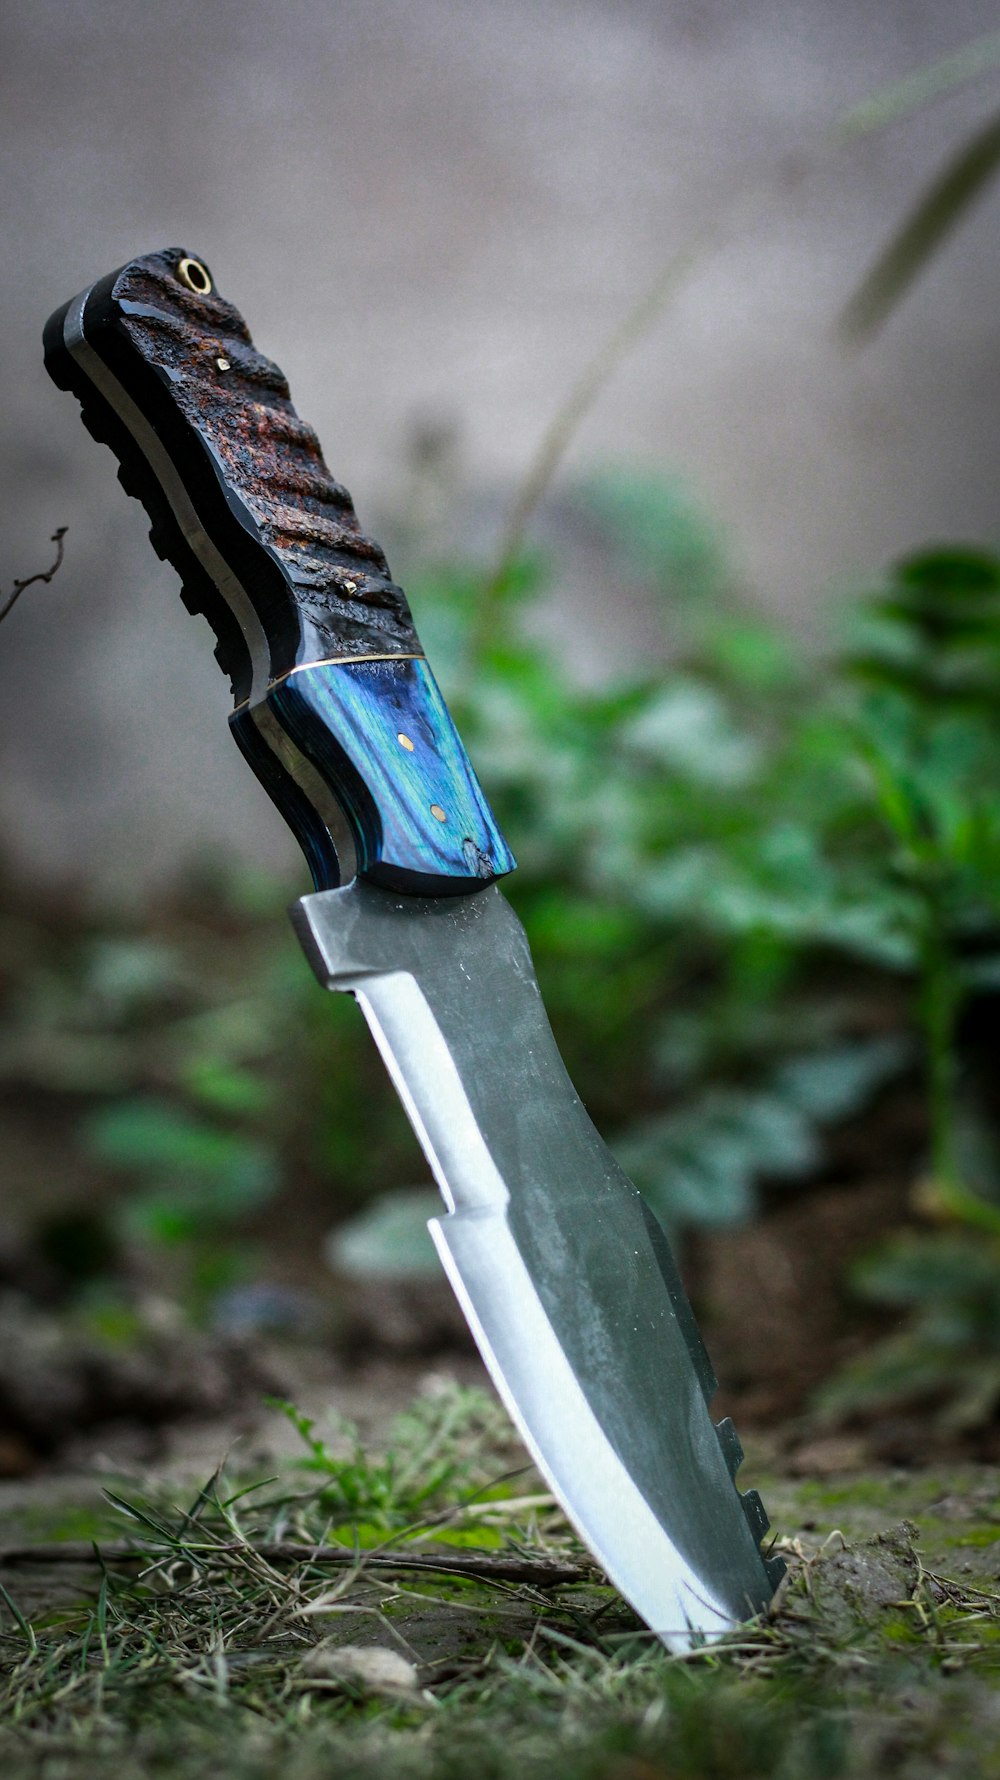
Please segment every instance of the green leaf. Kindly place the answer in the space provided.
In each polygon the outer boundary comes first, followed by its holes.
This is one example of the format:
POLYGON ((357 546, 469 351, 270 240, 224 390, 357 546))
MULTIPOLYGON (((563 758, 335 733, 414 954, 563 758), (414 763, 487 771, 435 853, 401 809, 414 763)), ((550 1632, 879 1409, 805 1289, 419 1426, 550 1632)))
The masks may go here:
POLYGON ((362 1214, 335 1229, 328 1240, 327 1254, 335 1269, 352 1277, 419 1278, 439 1275, 440 1264, 427 1227, 428 1219, 442 1215, 442 1200, 436 1191, 397 1190, 380 1195, 362 1214))
POLYGON ((136 1174, 147 1184, 130 1198, 122 1213, 126 1225, 136 1233, 165 1241, 181 1240, 215 1223, 232 1221, 264 1204, 276 1191, 278 1175, 274 1154, 267 1144, 193 1118, 169 1103, 148 1100, 121 1103, 96 1113, 84 1126, 85 1141, 93 1154, 110 1165, 136 1174))
POLYGON ((862 136, 884 128, 898 119, 911 115, 942 95, 1000 66, 1000 32, 993 32, 964 43, 960 47, 880 89, 844 114, 837 127, 837 134, 845 137, 862 136))
POLYGON ((620 1160, 668 1224, 710 1226, 744 1221, 755 1211, 757 1182, 762 1178, 797 1180, 813 1172, 822 1154, 818 1127, 854 1113, 910 1056, 906 1042, 891 1038, 815 1052, 780 1064, 761 1087, 755 1089, 713 1088, 674 1111, 637 1124, 615 1147, 620 1160))
POLYGON ((754 695, 773 693, 795 687, 802 679, 802 665, 790 642, 775 626, 728 611, 720 611, 715 619, 707 617, 701 627, 699 657, 726 682, 747 693, 754 695))
POLYGON ((0 1597, 8 1609, 15 1623, 20 1634, 30 1650, 34 1652, 37 1647, 36 1635, 32 1626, 20 1608, 4 1586, 0 1582, 0 1597))
POLYGON ((894 1036, 833 1047, 825 1051, 804 1055, 782 1065, 773 1079, 778 1093, 789 1099, 811 1118, 821 1122, 830 1122, 844 1118, 859 1110, 885 1083, 893 1078, 912 1059, 912 1047, 905 1038, 894 1036))
POLYGON ((728 578, 720 528, 684 486, 680 478, 668 477, 660 471, 634 466, 612 466, 595 473, 579 485, 579 498, 607 535, 613 547, 641 575, 652 580, 673 597, 688 603, 716 594, 728 578))
POLYGON ((150 1099, 120 1102, 94 1115, 84 1127, 88 1146, 102 1161, 145 1173, 176 1172, 210 1177, 227 1175, 245 1147, 236 1135, 191 1116, 169 1102, 150 1099))
POLYGON ((843 310, 840 326, 846 337, 859 343, 874 334, 905 295, 973 203, 982 196, 1000 168, 1000 116, 995 116, 956 152, 918 200, 908 217, 889 241, 843 310))
POLYGON ((811 1171, 818 1158, 818 1144, 810 1123, 794 1105, 766 1092, 714 1089, 686 1107, 638 1125, 613 1147, 622 1164, 667 1224, 711 1226, 744 1221, 754 1209, 756 1180, 763 1173, 791 1179, 811 1171))
POLYGON ((729 789, 745 786, 754 778, 760 763, 762 749, 755 738, 732 723, 723 698, 715 689, 690 677, 675 675, 641 712, 621 727, 621 739, 625 747, 699 783, 729 789))
POLYGON ((209 1108, 225 1114, 240 1115, 260 1115, 268 1110, 274 1099, 273 1088, 263 1077, 228 1063, 220 1058, 191 1056, 180 1066, 179 1079, 193 1097, 209 1108))

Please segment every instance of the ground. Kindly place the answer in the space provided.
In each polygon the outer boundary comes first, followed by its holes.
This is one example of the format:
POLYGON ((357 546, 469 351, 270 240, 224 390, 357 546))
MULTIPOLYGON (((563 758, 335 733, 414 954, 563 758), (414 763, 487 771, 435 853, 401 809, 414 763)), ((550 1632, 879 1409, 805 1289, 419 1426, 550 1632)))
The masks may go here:
POLYGON ((263 1775, 462 1776, 565 1775, 573 1780, 711 1780, 1000 1772, 1000 1720, 994 1686, 1000 1643, 1000 1499, 995 1474, 984 1466, 841 1470, 833 1443, 817 1456, 829 1475, 792 1476, 774 1439, 752 1440, 740 1483, 761 1488, 789 1571, 770 1618, 686 1659, 668 1656, 594 1570, 509 1434, 503 1415, 464 1361, 460 1378, 398 1366, 342 1378, 335 1397, 359 1429, 270 1409, 232 1445, 233 1428, 216 1423, 175 1440, 144 1477, 94 1448, 85 1472, 56 1471, 4 1487, 4 1773, 87 1780, 91 1772, 263 1775), (213 1475, 229 1444, 226 1481, 213 1475), (423 1569, 400 1563, 423 1552, 423 1569))

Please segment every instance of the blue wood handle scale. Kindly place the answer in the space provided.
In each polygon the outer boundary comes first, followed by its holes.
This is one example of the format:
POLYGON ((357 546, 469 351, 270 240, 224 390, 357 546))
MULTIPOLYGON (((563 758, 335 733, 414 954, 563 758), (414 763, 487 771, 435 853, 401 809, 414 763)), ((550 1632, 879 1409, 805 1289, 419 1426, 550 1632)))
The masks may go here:
POLYGON ((234 738, 300 841, 319 890, 362 876, 393 890, 422 894, 465 893, 510 871, 515 863, 490 810, 418 641, 408 604, 377 544, 362 533, 348 492, 330 476, 316 434, 297 416, 281 369, 257 351, 239 311, 219 296, 206 264, 179 248, 140 257, 99 281, 52 316, 45 330, 45 363, 56 384, 79 397, 86 426, 118 456, 120 482, 148 511, 154 548, 178 569, 188 610, 205 614, 217 636, 216 657, 234 685, 234 738))

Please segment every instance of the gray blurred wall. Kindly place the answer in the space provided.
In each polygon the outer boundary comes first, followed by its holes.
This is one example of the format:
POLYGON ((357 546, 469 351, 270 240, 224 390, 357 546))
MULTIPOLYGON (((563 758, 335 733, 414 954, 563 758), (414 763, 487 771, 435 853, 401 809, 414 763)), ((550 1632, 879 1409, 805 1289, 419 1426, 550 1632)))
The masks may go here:
MULTIPOLYGON (((613 458, 651 458, 682 471, 728 528, 746 584, 803 630, 821 634, 832 587, 924 539, 995 533, 998 353, 995 195, 962 228, 880 338, 861 354, 845 354, 831 334, 837 308, 923 180, 996 98, 984 80, 880 135, 826 158, 814 152, 825 127, 846 105, 999 22, 986 0, 757 0, 755 5, 639 0, 243 0, 163 0, 151 7, 118 0, 34 0, 6 17, 1 125, 8 232, 0 305, 5 380, 2 585, 44 562, 54 525, 69 524, 67 564, 50 589, 32 589, 0 633, 0 856, 31 873, 120 891, 161 879, 217 843, 266 867, 290 865, 295 849, 225 735, 227 697, 200 623, 182 613, 174 575, 151 555, 142 511, 116 488, 111 457, 82 431, 73 402, 50 387, 39 362, 40 325, 56 303, 136 252, 177 242, 203 253, 291 384, 368 523, 392 506, 405 479, 405 440, 423 415, 456 421, 468 494, 508 495, 552 413, 588 356, 667 256, 759 174, 773 195, 734 224, 610 385, 577 437, 570 467, 613 458)), ((596 652, 641 648, 644 616, 605 605, 583 590, 596 652)))

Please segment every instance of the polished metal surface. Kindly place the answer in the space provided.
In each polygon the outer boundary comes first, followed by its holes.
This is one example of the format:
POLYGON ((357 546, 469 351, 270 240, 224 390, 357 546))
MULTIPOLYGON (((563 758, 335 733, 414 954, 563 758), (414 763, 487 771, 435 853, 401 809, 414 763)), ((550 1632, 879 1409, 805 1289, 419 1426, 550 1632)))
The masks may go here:
POLYGON ((404 898, 357 880, 346 888, 305 897, 293 909, 293 923, 322 984, 355 993, 442 1193, 447 1213, 430 1224, 431 1233, 492 1377, 529 1449, 575 1526, 621 1592, 672 1649, 683 1650, 725 1632, 768 1604, 781 1566, 761 1559, 759 1539, 767 1524, 755 1492, 741 1498, 732 1479, 741 1451, 730 1423, 714 1427, 707 1407, 715 1381, 663 1233, 595 1130, 571 1084, 547 1021, 523 929, 496 886, 462 898, 404 898))

